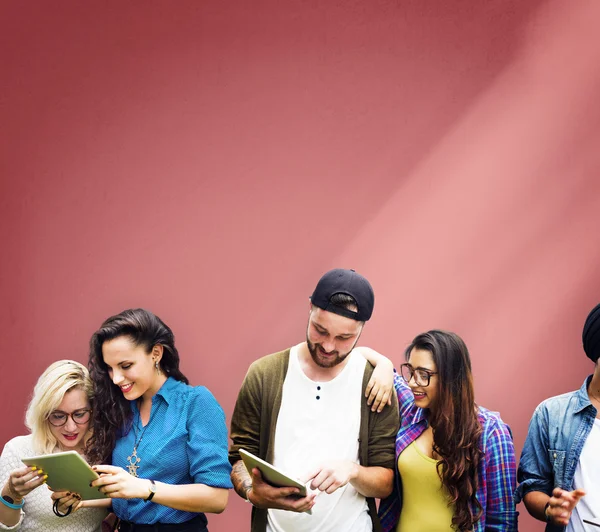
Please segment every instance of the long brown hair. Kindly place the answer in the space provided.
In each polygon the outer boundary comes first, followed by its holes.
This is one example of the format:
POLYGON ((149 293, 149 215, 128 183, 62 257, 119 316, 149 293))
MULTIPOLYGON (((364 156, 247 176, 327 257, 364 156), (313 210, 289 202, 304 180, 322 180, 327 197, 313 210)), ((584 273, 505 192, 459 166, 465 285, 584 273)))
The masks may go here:
POLYGON ((112 454, 117 438, 127 433, 131 426, 132 414, 130 403, 109 376, 107 366, 103 361, 102 346, 104 342, 120 337, 127 337, 137 346, 142 346, 149 355, 154 345, 163 345, 163 355, 160 362, 160 369, 168 376, 187 384, 188 380, 179 368, 179 354, 175 346, 175 337, 170 328, 157 316, 147 310, 138 308, 126 310, 117 315, 108 318, 92 336, 90 341, 89 370, 94 387, 95 414, 93 420, 93 434, 88 443, 87 456, 92 463, 110 463, 112 454))
POLYGON ((470 357, 466 346, 462 339, 454 333, 438 330, 432 330, 416 336, 405 352, 407 361, 413 348, 430 351, 437 369, 439 386, 435 409, 429 413, 429 423, 433 431, 433 449, 440 457, 437 467, 439 476, 455 509, 452 521, 453 528, 459 531, 471 531, 484 510, 476 497, 478 486, 478 470, 483 454, 480 447, 481 427, 474 398, 474 391, 470 357), (475 514, 471 510, 471 506, 475 509, 475 514))

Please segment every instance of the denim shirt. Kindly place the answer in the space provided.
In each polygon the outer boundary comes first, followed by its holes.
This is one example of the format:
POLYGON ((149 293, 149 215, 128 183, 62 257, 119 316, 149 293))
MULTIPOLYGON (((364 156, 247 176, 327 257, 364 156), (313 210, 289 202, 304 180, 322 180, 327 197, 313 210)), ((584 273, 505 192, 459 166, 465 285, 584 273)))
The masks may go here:
MULTIPOLYGON (((536 408, 530 423, 527 436, 521 456, 517 476, 519 485, 515 493, 515 503, 521 502, 526 494, 532 491, 539 491, 551 496, 554 488, 559 487, 568 491, 573 490, 574 475, 585 442, 592 428, 597 411, 590 401, 587 390, 592 377, 590 374, 578 391, 568 393, 545 400, 536 408)), ((563 532, 566 527, 548 524, 546 528, 546 532, 563 532)))

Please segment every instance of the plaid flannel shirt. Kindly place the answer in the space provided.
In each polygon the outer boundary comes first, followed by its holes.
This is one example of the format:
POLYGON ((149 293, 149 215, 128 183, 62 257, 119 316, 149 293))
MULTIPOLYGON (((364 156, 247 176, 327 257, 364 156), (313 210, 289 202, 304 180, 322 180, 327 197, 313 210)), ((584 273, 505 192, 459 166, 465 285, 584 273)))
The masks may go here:
MULTIPOLYGON (((514 448, 510 428, 501 419, 498 413, 479 407, 478 417, 483 429, 480 442, 480 446, 483 451, 483 459, 479 466, 479 485, 476 496, 483 509, 481 517, 474 527, 474 532, 517 532, 517 514, 513 496, 516 485, 516 465, 514 448)), ((423 433, 427 426, 425 410, 415 406, 413 394, 400 375, 396 373, 393 378, 399 401, 400 427, 396 440, 396 461, 402 452, 423 433)), ((393 493, 381 502, 379 514, 384 532, 394 531, 399 519, 402 505, 400 480, 395 467, 396 480, 393 493)))

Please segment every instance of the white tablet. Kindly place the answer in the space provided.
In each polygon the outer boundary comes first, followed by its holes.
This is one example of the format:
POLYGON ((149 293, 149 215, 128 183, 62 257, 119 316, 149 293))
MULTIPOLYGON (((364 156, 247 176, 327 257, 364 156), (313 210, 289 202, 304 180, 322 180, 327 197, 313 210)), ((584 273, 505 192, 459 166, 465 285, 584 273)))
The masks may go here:
POLYGON ((29 458, 21 458, 24 464, 42 469, 44 473, 48 475, 47 484, 52 489, 56 491, 68 491, 79 494, 83 500, 91 500, 108 498, 107 496, 89 485, 93 481, 100 477, 76 451, 67 451, 53 454, 37 456, 29 458))
POLYGON ((303 497, 306 496, 306 486, 296 479, 291 477, 267 462, 243 449, 240 449, 240 454, 245 466, 250 474, 253 468, 258 468, 266 482, 276 487, 295 487, 300 490, 299 495, 303 497))

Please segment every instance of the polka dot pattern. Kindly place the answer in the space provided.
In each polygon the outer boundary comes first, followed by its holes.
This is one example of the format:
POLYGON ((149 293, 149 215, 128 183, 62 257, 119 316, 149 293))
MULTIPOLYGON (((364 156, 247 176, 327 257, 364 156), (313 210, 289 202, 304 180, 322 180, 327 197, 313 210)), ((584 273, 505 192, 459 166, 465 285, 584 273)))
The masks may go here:
MULTIPOLYGON (((135 444, 145 430, 137 449, 139 460, 137 473, 139 477, 171 484, 190 484, 199 483, 218 488, 231 488, 227 433, 223 410, 206 387, 193 387, 169 378, 153 398, 150 420, 146 427, 142 427, 136 402, 131 402, 134 418, 134 427, 124 436, 118 440, 113 455, 113 464, 126 469, 135 444)), ((120 518, 139 524, 170 523, 180 523, 189 520, 199 514, 181 511, 139 499, 114 499, 112 508, 120 518)))

